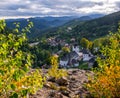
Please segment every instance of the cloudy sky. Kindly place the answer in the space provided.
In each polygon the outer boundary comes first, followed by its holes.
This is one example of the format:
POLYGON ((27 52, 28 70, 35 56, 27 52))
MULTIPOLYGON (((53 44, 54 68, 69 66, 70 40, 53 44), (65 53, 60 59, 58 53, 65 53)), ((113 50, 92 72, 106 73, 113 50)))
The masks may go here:
POLYGON ((12 17, 21 17, 38 16, 70 16, 81 16, 94 13, 98 13, 107 14, 118 11, 120 10, 120 0, 0 0, 0 18, 3 17, 3 18, 12 17))

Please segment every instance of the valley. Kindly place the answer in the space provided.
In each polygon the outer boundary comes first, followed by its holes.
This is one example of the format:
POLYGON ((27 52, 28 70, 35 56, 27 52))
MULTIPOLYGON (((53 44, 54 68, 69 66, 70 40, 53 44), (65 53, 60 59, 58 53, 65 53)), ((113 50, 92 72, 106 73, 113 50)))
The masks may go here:
POLYGON ((36 17, 25 19, 9 19, 0 21, 0 52, 1 56, 0 61, 1 61, 0 66, 1 66, 0 71, 0 98, 28 98, 26 97, 34 98, 104 98, 120 98, 120 73, 119 75, 120 69, 120 22, 119 24, 120 16, 120 11, 107 15, 99 14, 90 15, 81 17, 77 16, 49 17, 36 17), (34 26, 32 28, 32 22, 34 26))

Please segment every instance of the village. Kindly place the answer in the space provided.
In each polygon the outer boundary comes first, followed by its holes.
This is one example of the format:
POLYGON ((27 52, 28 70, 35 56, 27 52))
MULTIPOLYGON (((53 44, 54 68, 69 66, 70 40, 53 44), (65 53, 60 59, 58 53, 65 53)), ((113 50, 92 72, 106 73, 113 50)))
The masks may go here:
POLYGON ((62 68, 77 68, 81 66, 80 63, 81 62, 86 63, 85 67, 87 67, 89 69, 93 68, 96 61, 96 56, 92 54, 90 50, 88 49, 86 49, 82 47, 76 43, 76 39, 74 38, 72 38, 70 39, 71 43, 69 44, 64 41, 66 40, 61 40, 61 39, 56 37, 52 38, 53 37, 49 38, 48 37, 47 41, 49 44, 50 45, 56 47, 54 46, 60 45, 64 48, 69 49, 69 51, 65 53, 63 53, 64 49, 63 51, 62 49, 57 52, 58 53, 53 53, 53 55, 55 55, 59 57, 59 67, 62 68), (62 53, 62 57, 61 55, 62 53))

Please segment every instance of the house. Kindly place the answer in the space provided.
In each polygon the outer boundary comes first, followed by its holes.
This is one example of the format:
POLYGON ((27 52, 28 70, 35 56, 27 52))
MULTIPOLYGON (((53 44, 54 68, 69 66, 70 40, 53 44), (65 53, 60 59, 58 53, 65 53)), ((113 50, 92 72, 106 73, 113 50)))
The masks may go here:
POLYGON ((79 66, 79 62, 81 59, 86 62, 89 62, 89 67, 92 67, 93 64, 95 60, 94 61, 95 58, 91 53, 90 51, 86 49, 82 49, 81 52, 78 45, 74 45, 73 47, 72 45, 72 51, 64 56, 60 59, 60 66, 63 67, 67 67, 67 66, 71 67, 75 67, 79 66))
POLYGON ((74 67, 78 67, 79 65, 79 61, 74 59, 73 58, 72 63, 74 67))
POLYGON ((31 43, 28 45, 32 47, 38 45, 40 43, 38 42, 33 42, 35 43, 31 43))
POLYGON ((69 59, 67 55, 65 56, 63 56, 60 60, 59 66, 60 65, 62 67, 66 67, 68 63, 69 59))
POLYGON ((63 67, 67 67, 67 66, 71 67, 75 67, 79 66, 79 62, 82 58, 82 55, 84 54, 81 53, 78 45, 73 45, 72 47, 72 51, 64 56, 60 59, 60 66, 63 67))
POLYGON ((75 38, 71 38, 70 40, 71 42, 75 42, 75 38))
POLYGON ((76 67, 79 66, 79 62, 81 59, 81 58, 75 51, 71 51, 71 52, 67 54, 60 59, 60 66, 63 67, 68 67, 66 66, 74 67, 72 66, 76 67))
POLYGON ((72 51, 74 51, 78 53, 79 53, 80 49, 79 50, 79 46, 75 45, 73 46, 72 47, 72 51))
POLYGON ((83 61, 89 61, 93 56, 89 50, 83 49, 79 52, 82 54, 83 61))
POLYGON ((88 62, 88 68, 93 68, 93 66, 95 62, 96 57, 92 57, 88 62))

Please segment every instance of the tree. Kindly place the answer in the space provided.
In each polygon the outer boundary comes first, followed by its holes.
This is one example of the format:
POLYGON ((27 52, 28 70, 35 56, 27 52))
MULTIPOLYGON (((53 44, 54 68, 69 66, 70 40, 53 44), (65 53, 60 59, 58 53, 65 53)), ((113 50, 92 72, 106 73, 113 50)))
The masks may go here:
POLYGON ((85 39, 87 38, 83 38, 80 40, 80 44, 83 48, 88 49, 89 47, 89 40, 85 39))
POLYGON ((25 96, 29 93, 34 93, 37 89, 42 87, 43 83, 43 79, 39 71, 37 70, 33 72, 30 72, 31 67, 32 63, 31 57, 33 56, 30 53, 24 49, 23 48, 24 43, 26 43, 27 42, 26 33, 30 31, 30 29, 33 25, 30 21, 28 25, 20 31, 19 30, 19 24, 16 23, 16 28, 10 31, 6 29, 6 24, 4 20, 1 20, 0 23, 0 97, 3 98, 21 98, 25 96))
POLYGON ((93 77, 91 78, 90 79, 91 82, 87 84, 87 87, 90 92, 93 96, 93 97, 98 98, 119 98, 120 96, 120 26, 118 30, 115 34, 112 34, 112 33, 104 40, 107 40, 107 44, 103 44, 100 51, 102 54, 102 58, 100 57, 97 58, 97 63, 98 61, 99 68, 95 69, 94 68, 94 72, 95 74, 93 79, 93 77))
POLYGON ((58 57, 55 55, 53 55, 53 57, 52 55, 50 59, 51 67, 48 71, 49 76, 50 76, 56 79, 60 78, 64 76, 67 76, 67 72, 66 71, 62 69, 58 69, 59 65, 58 67, 58 57))
POLYGON ((92 49, 93 47, 93 42, 91 41, 89 41, 89 49, 92 49))
POLYGON ((62 49, 63 53, 69 53, 70 51, 69 47, 63 47, 62 49))

